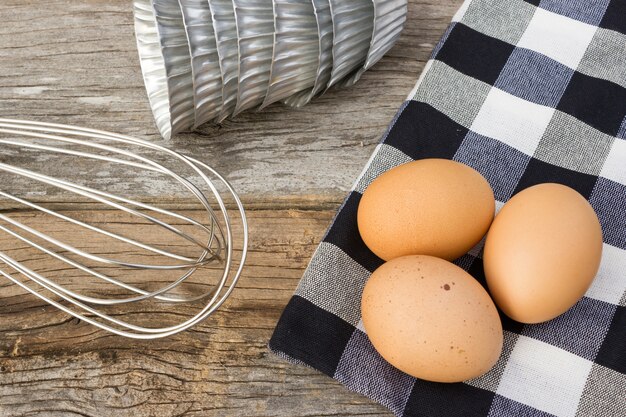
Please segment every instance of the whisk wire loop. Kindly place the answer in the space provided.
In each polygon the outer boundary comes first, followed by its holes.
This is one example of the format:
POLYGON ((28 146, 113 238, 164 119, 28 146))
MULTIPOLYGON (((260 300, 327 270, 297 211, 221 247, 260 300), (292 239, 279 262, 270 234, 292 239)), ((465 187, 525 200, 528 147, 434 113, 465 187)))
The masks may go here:
POLYGON ((192 256, 165 249, 78 219, 1 189, 0 197, 12 203, 55 219, 80 230, 82 235, 90 232, 99 239, 109 238, 117 244, 126 245, 142 255, 164 260, 160 262, 135 262, 103 256, 61 240, 15 219, 8 213, 0 213, 0 232, 74 269, 84 279, 93 279, 131 294, 85 294, 60 283, 10 256, 7 252, 0 251, 0 275, 60 310, 88 323, 121 336, 140 339, 151 339, 168 336, 190 328, 215 312, 231 294, 240 278, 247 255, 248 239, 248 226, 242 202, 229 182, 215 170, 197 159, 185 156, 159 145, 132 137, 98 130, 50 123, 0 118, 0 138, 0 157, 4 148, 41 152, 48 156, 81 158, 161 175, 191 194, 200 205, 207 218, 206 224, 187 215, 147 203, 0 161, 0 172, 54 188, 104 205, 164 230, 200 249, 200 253, 192 256), (164 326, 149 326, 132 323, 122 314, 113 315, 100 307, 142 302, 158 303, 159 309, 171 304, 193 303, 201 301, 205 304, 189 318, 177 324, 164 326), (162 274, 168 271, 183 270, 181 275, 162 284, 164 276, 159 275, 148 283, 161 285, 156 290, 148 289, 102 271, 103 267, 130 274, 148 272, 162 274), (203 280, 210 289, 201 294, 174 294, 193 276, 208 274, 207 266, 220 271, 217 280, 203 280), (222 192, 228 195, 236 207, 238 228, 236 237, 233 228, 233 219, 227 210, 222 192), (177 221, 201 234, 201 240, 178 227, 156 217, 158 215, 177 221), (165 165, 163 159, 191 172, 191 176, 177 174, 175 169, 165 165), (240 246, 236 261, 234 248, 235 238, 240 246), (146 156, 158 155, 159 162, 146 156), (217 205, 218 210, 213 210, 211 201, 217 205), (220 192, 217 185, 226 190, 220 192))

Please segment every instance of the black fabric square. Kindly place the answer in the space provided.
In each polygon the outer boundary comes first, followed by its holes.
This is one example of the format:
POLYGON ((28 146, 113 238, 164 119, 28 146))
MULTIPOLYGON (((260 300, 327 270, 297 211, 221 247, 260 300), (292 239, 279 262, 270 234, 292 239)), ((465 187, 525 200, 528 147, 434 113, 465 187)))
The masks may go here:
POLYGON ((539 5, 541 1, 542 0, 523 0, 527 3, 531 4, 535 6, 539 6, 539 5))
POLYGON ((470 267, 468 271, 486 290, 488 289, 485 275, 484 271, 483 262, 481 258, 476 258, 470 267))
POLYGON ((279 321, 269 344, 270 349, 284 353, 317 369, 329 376, 333 377, 345 348, 355 329, 353 326, 334 315, 316 306, 304 298, 295 295, 291 299, 284 311, 279 321))
POLYGON ((612 319, 611 324, 596 358, 595 362, 599 364, 626 375, 626 307, 622 306, 618 306, 612 319))
MULTIPOLYGON (((484 271, 483 262, 481 258, 476 258, 470 267, 468 271, 485 289, 489 292, 484 271)), ((497 308, 502 324, 504 330, 514 333, 521 334, 524 328, 524 324, 518 322, 512 319, 507 316, 498 308, 497 308)))
POLYGON ((532 157, 516 188, 515 193, 531 186, 546 182, 559 183, 571 187, 577 191, 587 199, 591 196, 592 191, 597 180, 596 176, 574 171, 544 162, 532 157))
POLYGON ((612 82, 575 72, 558 105, 557 109, 575 117, 595 128, 611 136, 616 136, 626 113, 626 89, 612 82))
POLYGON ((357 192, 352 192, 345 202, 343 206, 339 211, 332 225, 323 240, 325 242, 334 244, 350 255, 351 258, 367 269, 372 272, 384 262, 372 252, 367 247, 363 241, 358 230, 357 217, 358 206, 362 196, 357 192))
POLYGON ((451 119, 428 104, 411 100, 409 101, 390 131, 384 143, 394 147, 414 159, 435 158, 452 159, 468 131, 468 129, 455 122, 451 119))
POLYGON ((606 11, 604 16, 599 26, 603 28, 612 30, 626 34, 626 1, 622 0, 612 0, 609 4, 606 11))
POLYGON ((406 405, 403 417, 482 417, 487 416, 495 395, 494 393, 462 383, 445 384, 426 381, 417 379, 406 405))
POLYGON ((438 53, 436 59, 445 63, 460 72, 489 84, 493 85, 515 47, 503 41, 483 34, 461 23, 457 23, 449 35, 447 40, 438 53))

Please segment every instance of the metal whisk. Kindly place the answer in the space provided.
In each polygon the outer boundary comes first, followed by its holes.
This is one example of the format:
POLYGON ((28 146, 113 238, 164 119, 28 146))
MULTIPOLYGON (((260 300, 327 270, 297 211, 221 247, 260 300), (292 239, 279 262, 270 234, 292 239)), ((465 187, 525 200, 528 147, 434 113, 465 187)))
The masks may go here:
POLYGON ((247 254, 248 228, 242 203, 230 184, 212 168, 196 159, 143 140, 98 130, 40 122, 0 119, 0 209, 0 242, 0 274, 25 290, 74 317, 121 336, 140 339, 155 339, 183 331, 205 319, 219 308, 232 292, 240 276, 247 254), (128 170, 126 177, 135 179, 135 187, 146 186, 148 177, 172 194, 172 200, 145 201, 117 194, 119 187, 110 181, 111 170, 128 170), (80 215, 51 203, 51 197, 37 203, 37 195, 55 195, 59 193, 70 194, 70 201, 102 208, 97 219, 83 219, 80 215), (22 160, 38 161, 37 172, 20 165, 22 160), (195 201, 195 210, 179 210, 189 206, 189 201, 195 201), (68 171, 66 178, 53 175, 63 170, 68 171), (153 325, 162 316, 169 321, 153 325), (226 204, 233 204, 235 209, 227 211, 226 204), (199 212, 203 219, 196 219, 199 212))

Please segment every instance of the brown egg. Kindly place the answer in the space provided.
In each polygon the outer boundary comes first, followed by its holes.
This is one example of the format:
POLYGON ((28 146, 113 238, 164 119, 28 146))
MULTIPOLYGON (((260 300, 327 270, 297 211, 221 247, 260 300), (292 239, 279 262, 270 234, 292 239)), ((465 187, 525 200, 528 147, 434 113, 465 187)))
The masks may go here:
POLYGON ((503 342, 503 333, 498 313, 488 294, 474 278, 457 266, 447 261, 429 256, 414 255, 397 258, 385 263, 373 273, 365 287, 362 298, 362 320, 368 336, 375 348, 383 358, 400 370, 415 377, 436 382, 457 382, 480 376, 489 370, 499 358, 503 342))
POLYGON ((433 255, 450 261, 464 254, 482 239, 493 219, 495 208, 493 191, 484 177, 472 168, 455 161, 440 159, 423 159, 398 166, 384 173, 371 183, 364 193, 359 204, 357 218, 360 235, 370 250, 385 261, 401 256, 415 254, 433 255))
POLYGON ((505 204, 495 219, 487 236, 484 252, 484 269, 489 289, 496 303, 505 314, 517 321, 525 323, 538 323, 555 318, 570 308, 582 297, 589 287, 599 268, 602 249, 602 233, 600 224, 593 209, 586 199, 574 190, 564 185, 549 183, 530 187, 518 193, 505 204))

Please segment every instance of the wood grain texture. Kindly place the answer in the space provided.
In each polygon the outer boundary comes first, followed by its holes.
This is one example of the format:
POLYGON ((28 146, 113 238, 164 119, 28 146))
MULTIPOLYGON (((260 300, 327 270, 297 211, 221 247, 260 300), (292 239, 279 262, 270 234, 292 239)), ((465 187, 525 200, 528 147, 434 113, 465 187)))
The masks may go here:
MULTIPOLYGON (((409 18, 403 35, 392 51, 351 89, 334 90, 298 111, 276 104, 261 112, 246 113, 219 126, 206 125, 197 133, 179 135, 167 143, 159 138, 143 87, 134 40, 130 0, 2 0, 0 8, 0 117, 42 120, 103 129, 145 138, 203 159, 228 177, 243 195, 250 215, 252 245, 250 258, 238 288, 218 313, 193 330, 164 340, 145 342, 124 340, 78 322, 0 279, 0 416, 91 416, 350 416, 390 415, 384 408, 341 387, 339 383, 308 368, 288 364, 269 353, 266 346, 277 319, 294 290, 318 242, 339 205, 395 113, 411 89, 429 55, 461 1, 409 0, 409 18)), ((110 172, 110 181, 119 185, 121 191, 144 200, 163 200, 172 197, 149 178, 131 179, 124 173, 110 172)), ((106 219, 109 214, 51 192, 36 197, 60 207, 81 209, 85 219, 106 219)), ((58 166, 59 175, 73 174, 88 184, 93 180, 89 168, 58 166)), ((21 162, 29 168, 38 169, 40 161, 23 155, 21 162)), ((10 160, 15 157, 0 151, 0 159, 10 160)))

